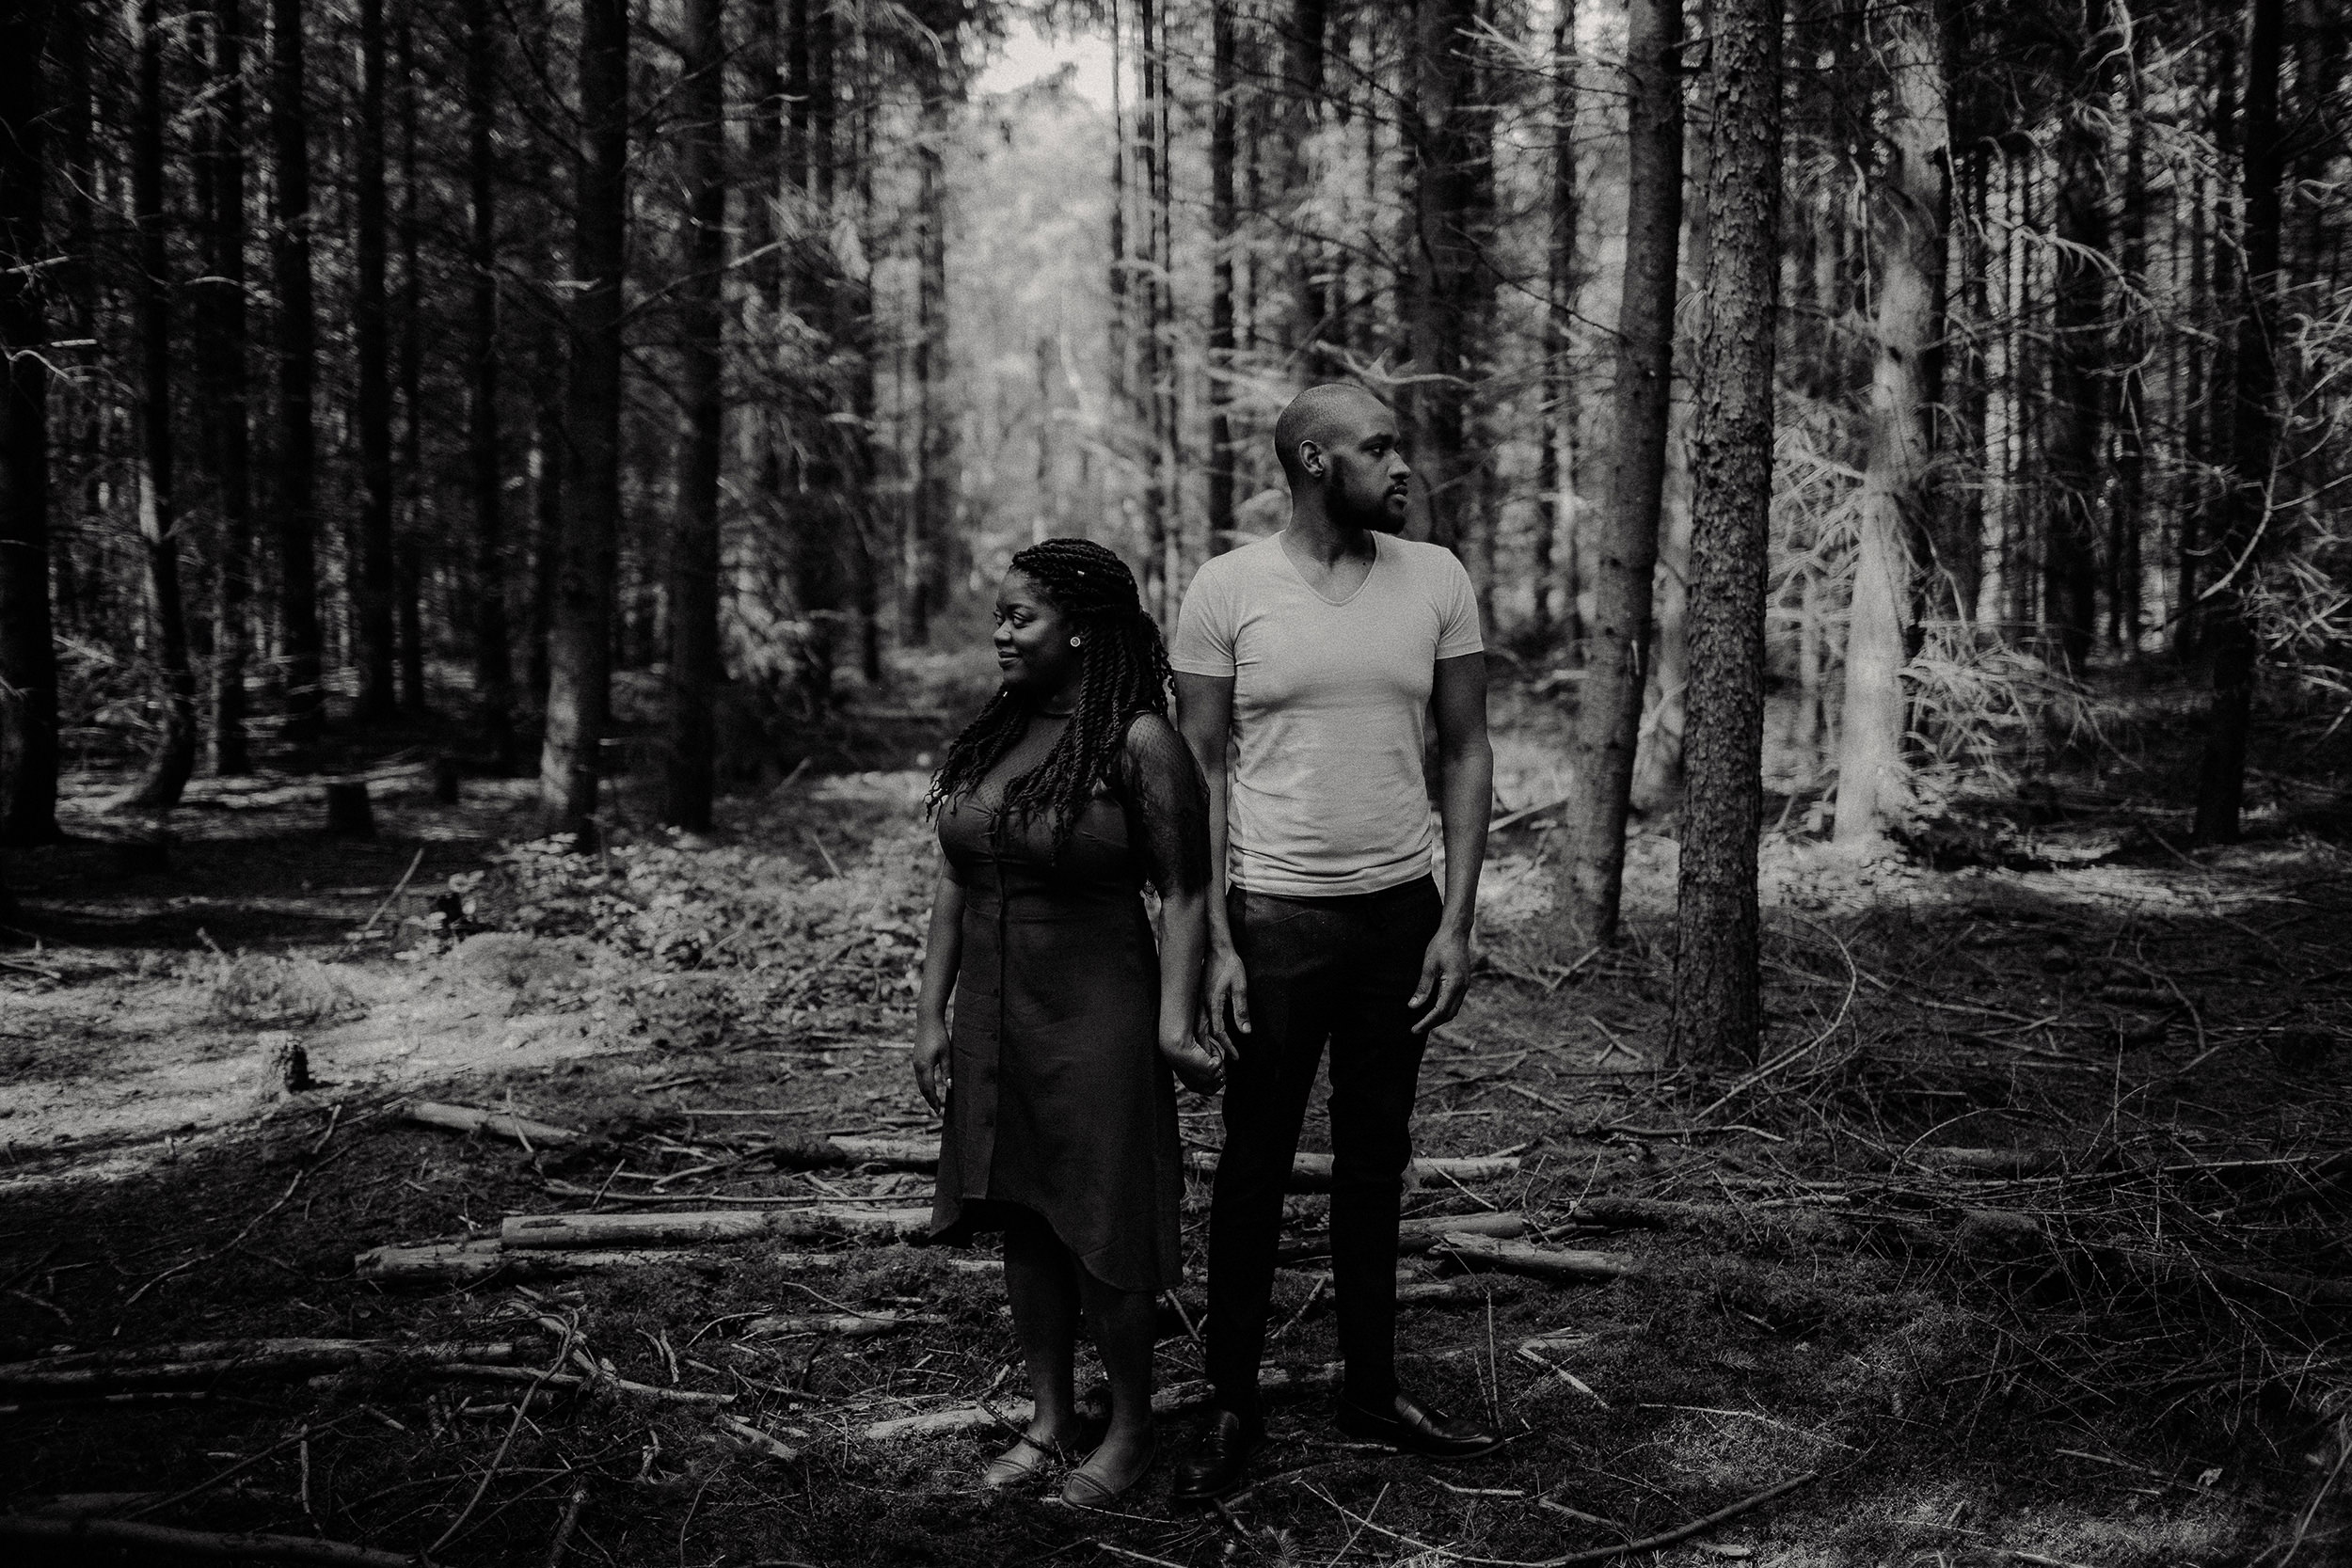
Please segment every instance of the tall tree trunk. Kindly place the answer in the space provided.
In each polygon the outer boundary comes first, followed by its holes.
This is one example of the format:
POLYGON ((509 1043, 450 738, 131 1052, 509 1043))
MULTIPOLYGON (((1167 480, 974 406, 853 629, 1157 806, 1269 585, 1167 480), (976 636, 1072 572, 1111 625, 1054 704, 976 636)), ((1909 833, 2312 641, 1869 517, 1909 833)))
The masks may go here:
POLYGON ((160 734, 146 773, 123 803, 159 809, 175 806, 195 768, 197 744, 195 689, 181 583, 172 390, 171 288, 165 207, 164 34, 158 0, 139 0, 136 11, 137 85, 131 150, 134 216, 138 239, 135 296, 141 356, 139 415, 141 456, 139 519, 147 555, 156 658, 162 678, 160 734))
POLYGON ((1856 530, 1853 592, 1847 647, 1835 840, 1861 850, 1881 843, 1909 809, 1911 791, 1903 748, 1907 713, 1902 683, 1915 587, 1914 536, 1933 514, 1931 389, 1928 383, 1929 347, 1942 336, 1936 309, 1945 261, 1949 202, 1948 117, 1941 31, 1925 5, 1902 5, 1882 13, 1882 51, 1891 80, 1885 169, 1873 206, 1877 295, 1871 323, 1875 347, 1869 440, 1856 530))
POLYGON ((493 21, 491 0, 465 0, 469 222, 466 255, 469 273, 466 347, 469 485, 474 537, 475 591, 472 644, 478 719, 497 772, 507 773, 516 766, 515 698, 508 620, 502 458, 499 407, 499 313, 496 134, 500 34, 493 21))
POLYGON ((389 366, 385 119, 386 56, 382 0, 358 0, 360 82, 355 170, 356 285, 353 325, 357 370, 355 407, 361 484, 356 598, 359 673, 358 717, 364 722, 383 721, 397 714, 391 398, 389 366))
POLYGON ((278 415, 272 451, 276 474, 274 520, 278 549, 280 640, 287 704, 285 737, 299 750, 318 741, 325 715, 321 630, 317 602, 314 395, 316 347, 311 266, 310 152, 302 0, 272 0, 272 133, 274 147, 274 269, 278 296, 277 370, 278 415))
POLYGON ((1309 207, 1313 196, 1313 143, 1325 90, 1325 55, 1329 0, 1291 0, 1282 38, 1283 95, 1280 110, 1280 213, 1291 236, 1283 260, 1290 300, 1283 341, 1302 382, 1320 377, 1320 344, 1338 340, 1335 306, 1343 286, 1324 279, 1327 247, 1309 207))
POLYGON ((1172 211, 1169 65, 1165 9, 1160 0, 1136 0, 1139 91, 1136 142, 1143 215, 1137 282, 1145 310, 1138 362, 1151 449, 1143 506, 1146 531, 1141 586, 1145 605, 1155 613, 1167 614, 1181 588, 1180 401, 1173 340, 1174 315, 1171 271, 1172 211))
POLYGON ((43 221, 45 135, 50 109, 43 71, 52 0, 25 0, 0 12, 0 356, 5 356, 6 403, 0 409, 0 845, 30 845, 55 839, 58 765, 56 670, 52 634, 47 411, 49 339, 38 270, 50 261, 43 221))
POLYGON ((1582 628, 1579 604, 1581 508, 1577 494, 1577 437, 1581 406, 1579 380, 1569 361, 1572 345, 1568 325, 1574 318, 1581 279, 1577 249, 1581 208, 1573 139, 1579 109, 1576 0, 1560 0, 1551 40, 1551 161, 1543 346, 1545 417, 1537 480, 1539 516, 1533 563, 1533 636, 1539 647, 1558 637, 1572 661, 1581 656, 1582 628))
MULTIPOLYGON (((1678 271, 1677 341, 1686 372, 1671 381, 1667 418, 1666 470, 1661 490, 1650 655, 1630 797, 1633 809, 1648 816, 1671 816, 1683 784, 1684 735, 1688 715, 1688 674, 1685 613, 1691 567, 1692 514, 1692 422, 1696 388, 1686 366, 1708 317, 1712 268, 1711 210, 1708 204, 1711 152, 1709 139, 1686 140, 1685 212, 1678 271)), ((1707 0, 1702 0, 1693 18, 1704 30, 1708 25, 1707 0)))
MULTIPOLYGON (((875 435, 881 356, 874 350, 877 340, 871 272, 862 271, 836 293, 837 340, 855 344, 848 398, 852 415, 856 466, 849 537, 852 593, 858 624, 860 673, 870 690, 881 687, 884 676, 882 652, 884 534, 877 519, 876 483, 882 461, 875 435)), ((855 113, 846 165, 855 171, 854 202, 862 254, 872 255, 875 240, 875 205, 872 182, 879 103, 873 44, 865 8, 853 10, 851 40, 855 68, 855 113)))
POLYGON ((215 113, 206 230, 205 341, 203 352, 220 519, 214 583, 214 659, 212 673, 211 768, 217 775, 243 775, 251 766, 244 725, 247 709, 245 687, 249 654, 253 527, 247 356, 243 68, 244 26, 240 0, 213 0, 214 36, 210 90, 215 113))
POLYGON ((402 192, 396 223, 402 256, 396 370, 403 420, 395 467, 403 477, 395 528, 395 571, 399 679, 402 707, 410 717, 422 719, 428 712, 422 596, 427 546, 426 518, 434 510, 428 499, 436 488, 423 470, 422 348, 419 145, 419 80, 415 67, 413 14, 405 5, 400 11, 394 34, 394 65, 400 94, 402 192))
POLYGON ((1207 498, 1208 549, 1214 554, 1230 546, 1234 521, 1236 452, 1233 445, 1231 414, 1235 338, 1235 255, 1237 230, 1234 168, 1237 147, 1236 123, 1238 83, 1236 25, 1233 0, 1212 0, 1211 240, 1213 250, 1212 303, 1208 342, 1210 443, 1207 498))
POLYGON ((542 800, 551 832, 573 833, 582 848, 596 842, 600 745, 607 719, 612 650, 610 631, 620 506, 623 380, 623 283, 628 217, 628 65, 627 0, 583 0, 578 75, 582 137, 575 198, 575 289, 569 323, 569 370, 564 434, 569 468, 549 653, 550 674, 541 767, 542 800))
POLYGON ((1690 692, 1669 1060, 1756 1060, 1761 1040, 1757 854, 1760 831, 1767 555, 1772 483, 1781 175, 1781 0, 1712 0, 1713 144, 1709 160, 1710 301, 1699 347, 1692 435, 1692 546, 1685 625, 1690 692))
POLYGON ((1470 379, 1484 357, 1476 336, 1483 313, 1478 308, 1485 233, 1483 191, 1491 151, 1473 52, 1479 23, 1477 0, 1418 0, 1414 14, 1412 104, 1406 124, 1414 194, 1412 317, 1408 330, 1412 374, 1403 411, 1408 449, 1426 498, 1430 538, 1461 553, 1473 577, 1486 623, 1491 626, 1492 578, 1481 570, 1479 536, 1488 521, 1479 515, 1477 462, 1470 450, 1470 379))
POLYGON ((1593 617, 1574 744, 1576 788, 1567 810, 1569 835, 1562 902, 1579 941, 1613 942, 1617 932, 1629 793, 1650 627, 1660 507, 1664 476, 1682 179, 1679 0, 1629 0, 1626 66, 1629 119, 1628 225, 1618 330, 1611 489, 1607 512, 1590 539, 1593 617))
MULTIPOLYGON (((2053 307, 2054 322, 2048 444, 2052 493, 2045 562, 2043 615, 2070 669, 2082 673, 2096 632, 2098 506, 2105 419, 2106 291, 2100 254, 2107 245, 2107 178, 2104 133, 2089 103, 2067 104, 2055 148, 2058 179, 2053 307)), ((2087 64, 2096 61, 2109 42, 2104 26, 2096 20, 2088 23, 2087 64)), ((2085 73, 2093 82, 2105 80, 2103 71, 2085 73)), ((2082 0, 2088 12, 2096 0, 2082 0)))
MULTIPOLYGON (((1989 322, 1986 230, 1989 160, 1983 148, 1972 146, 1962 165, 1969 219, 1957 237, 1958 322, 1947 319, 1943 332, 1951 346, 1943 357, 1953 451, 1974 481, 1935 486, 1933 584, 1926 597, 1929 612, 1963 624, 1974 622, 1982 582, 1986 482, 1992 474, 1985 450, 1988 410, 1988 372, 1985 342, 1989 322)), ((1958 69, 1948 26, 1946 61, 1947 79, 1958 69)), ((1973 143, 1974 138, 1956 130, 1953 144, 1973 143)))
POLYGON ((2128 24, 2119 43, 2125 80, 2126 120, 2123 182, 2118 212, 2118 305, 2112 356, 2116 389, 2114 474, 2108 533, 2109 597, 2109 640, 2126 654, 2137 651, 2142 621, 2141 549, 2147 445, 2146 379, 2148 288, 2146 112, 2137 28, 2128 24))
POLYGON ((1108 222, 1109 264, 1105 281, 1109 301, 1106 327, 1108 397, 1114 408, 1124 409, 1132 397, 1135 350, 1132 320, 1128 178, 1131 156, 1128 121, 1123 102, 1125 51, 1122 24, 1125 0, 1112 0, 1109 8, 1111 64, 1110 83, 1113 138, 1108 222))
POLYGON ((2232 396, 2236 372, 2232 349, 2234 314, 2240 303, 2239 246, 2233 243, 2234 211, 2229 191, 2240 147, 2238 102, 2239 42, 2244 28, 2225 11, 2213 30, 2206 72, 2213 91, 2208 125, 2219 182, 2208 202, 2201 167, 2198 176, 2198 259, 2208 262, 2209 283, 2192 291, 2212 311, 2213 349, 2201 362, 2200 439, 2196 452, 2199 481, 2191 504, 2184 509, 2177 566, 2180 616, 2175 634, 2175 655, 2185 658, 2203 650, 2207 610, 2201 594, 2201 568, 2214 541, 2228 525, 2230 485, 2228 478, 2235 423, 2232 396))
POLYGON ((905 634, 910 644, 928 644, 933 617, 945 608, 952 515, 951 436, 945 383, 948 364, 946 285, 947 185, 944 166, 944 142, 947 132, 946 87, 933 62, 925 66, 920 135, 915 154, 918 171, 916 314, 912 369, 915 384, 914 505, 909 509, 904 552, 905 634))
POLYGON ((2259 648, 2247 594, 2269 530, 2275 456, 2280 437, 2275 337, 2279 325, 2284 148, 2280 87, 2284 0, 2254 0, 2246 67, 2242 135, 2245 262, 2232 397, 2232 457, 2215 569, 2220 574, 2207 596, 2204 636, 2212 656, 2212 694, 2199 787, 2193 837, 2200 844, 2232 843, 2240 835, 2248 736, 2259 648))
POLYGON ((719 646, 720 490, 723 436, 723 287, 726 263, 726 183, 722 0, 688 0, 680 49, 679 111, 684 120, 680 174, 688 202, 684 279, 679 286, 680 394, 684 421, 678 463, 678 521, 671 540, 669 580, 668 733, 663 821, 692 832, 709 832, 714 791, 713 701, 722 672, 719 646))

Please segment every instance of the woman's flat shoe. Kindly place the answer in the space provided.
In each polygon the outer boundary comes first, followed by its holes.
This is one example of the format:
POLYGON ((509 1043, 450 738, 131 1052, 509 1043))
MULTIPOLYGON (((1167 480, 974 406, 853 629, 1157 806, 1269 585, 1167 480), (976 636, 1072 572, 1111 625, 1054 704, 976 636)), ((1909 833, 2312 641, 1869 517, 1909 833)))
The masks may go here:
POLYGON ((1010 1447, 989 1462, 980 1474, 980 1484, 984 1490, 1000 1491, 1022 1485, 1037 1478, 1049 1464, 1062 1457, 1056 1449, 1023 1434, 1010 1447))
POLYGON ((1155 1433, 1148 1445, 1140 1461, 1127 1477, 1114 1481, 1095 1471, 1093 1458, 1071 1473, 1061 1492, 1061 1500, 1069 1505, 1091 1508, 1104 1508, 1141 1481, 1156 1460, 1157 1441, 1155 1433))

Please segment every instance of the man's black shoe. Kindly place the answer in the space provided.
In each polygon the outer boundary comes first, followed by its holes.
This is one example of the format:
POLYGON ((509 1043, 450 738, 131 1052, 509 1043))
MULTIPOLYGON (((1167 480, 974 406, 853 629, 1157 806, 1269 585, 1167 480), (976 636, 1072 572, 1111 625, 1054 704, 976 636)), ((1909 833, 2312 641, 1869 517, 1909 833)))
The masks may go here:
POLYGON ((1211 1428, 1191 1455, 1179 1466, 1171 1489, 1171 1499, 1180 1502, 1207 1502, 1234 1490, 1245 1480, 1250 1459, 1265 1440, 1263 1423, 1248 1421, 1235 1412, 1219 1410, 1211 1428))
POLYGON ((1385 1444, 1404 1451, 1444 1460, 1469 1459, 1489 1452, 1501 1445, 1502 1436, 1488 1427, 1466 1418, 1451 1418, 1423 1407, 1401 1392, 1394 1396, 1387 1411, 1369 1409, 1342 1397, 1337 1407, 1336 1423, 1342 1432, 1360 1439, 1385 1444))

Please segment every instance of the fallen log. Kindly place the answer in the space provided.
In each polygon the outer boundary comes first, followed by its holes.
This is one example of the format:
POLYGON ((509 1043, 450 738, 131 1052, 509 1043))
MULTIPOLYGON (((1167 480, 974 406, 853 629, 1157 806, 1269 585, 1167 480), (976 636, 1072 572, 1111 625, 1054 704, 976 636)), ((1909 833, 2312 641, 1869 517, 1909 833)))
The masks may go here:
POLYGON ((1906 1158, 1913 1163, 1941 1171, 1985 1176, 2029 1176, 2059 1171, 2083 1161, 2083 1153, 2061 1150, 1923 1146, 1907 1150, 1906 1158))
MULTIPOLYGON (((1516 1155, 1477 1157, 1427 1157, 1415 1160, 1407 1168, 1405 1179, 1408 1191, 1425 1179, 1446 1177, 1462 1181, 1489 1180, 1518 1172, 1521 1161, 1516 1155)), ((1333 1156, 1327 1153, 1300 1152, 1295 1155, 1286 1190, 1296 1192, 1329 1191, 1333 1179, 1333 1156)), ((1211 1178, 1217 1169, 1220 1157, 1218 1149, 1194 1149, 1186 1155, 1186 1167, 1194 1174, 1211 1178)))
POLYGON ((943 1315, 928 1313, 900 1313, 885 1311, 827 1314, 777 1314, 751 1320, 741 1326, 744 1338, 772 1338, 826 1335, 847 1338, 877 1337, 914 1326, 941 1325, 947 1321, 943 1315))
POLYGON ((407 1363, 507 1361, 516 1354, 513 1342, 403 1344, 385 1340, 283 1338, 154 1346, 133 1351, 77 1353, 0 1366, 0 1393, 74 1393, 101 1389, 143 1389, 225 1378, 293 1378, 357 1367, 407 1363))
MULTIPOLYGON (((730 1255, 681 1249, 507 1250, 495 1238, 471 1242, 381 1246, 357 1255, 356 1265, 358 1278, 379 1284, 473 1285, 495 1276, 517 1280, 541 1279, 653 1267, 719 1269, 737 1261, 730 1255)), ((787 1269, 828 1269, 872 1266, 888 1259, 878 1248, 860 1247, 834 1253, 784 1252, 770 1260, 787 1269)), ((1001 1273, 1001 1259, 937 1255, 937 1266, 949 1273, 978 1275, 1001 1273)))
POLYGON ((685 1245, 696 1243, 802 1238, 844 1233, 897 1238, 924 1233, 930 1225, 930 1208, 866 1209, 841 1206, 792 1211, 713 1211, 655 1213, 518 1215, 502 1220, 499 1241, 514 1250, 564 1250, 685 1245))
MULTIPOLYGON (((1511 1239, 1524 1234, 1528 1226, 1523 1216, 1516 1213, 1477 1214, 1441 1216, 1406 1220, 1400 1225, 1398 1249, 1401 1256, 1428 1251, 1454 1234, 1511 1239)), ((1288 1265, 1329 1257, 1329 1241, 1327 1235, 1311 1236, 1279 1249, 1278 1264, 1288 1265)))
POLYGON ((358 1278, 377 1284, 476 1284, 495 1276, 517 1280, 558 1277, 656 1266, 702 1269, 722 1268, 734 1260, 725 1255, 677 1249, 602 1249, 573 1251, 508 1250, 494 1238, 469 1242, 381 1246, 358 1254, 354 1262, 358 1278))
POLYGON ((580 1374, 548 1372, 523 1368, 450 1364, 426 1369, 436 1375, 479 1379, 522 1385, 534 1388, 587 1388, 593 1391, 617 1392, 664 1402, 698 1405, 725 1405, 734 1402, 735 1395, 647 1385, 607 1372, 576 1350, 575 1360, 586 1370, 580 1374))
POLYGON ((431 1102, 414 1102, 405 1107, 405 1118, 417 1124, 469 1134, 485 1133, 510 1138, 528 1148, 557 1148, 581 1142, 587 1135, 580 1132, 535 1121, 510 1112, 491 1111, 431 1102))
POLYGON ((1397 1306, 1436 1308, 1485 1307, 1490 1301, 1509 1298, 1519 1293, 1517 1279, 1501 1276, 1471 1276, 1443 1280, 1418 1280, 1398 1284, 1396 1294, 1397 1306))
POLYGON ((1594 1251, 1547 1249, 1487 1235, 1457 1231, 1444 1236, 1440 1250, 1461 1263, 1564 1282, 1603 1283, 1644 1272, 1637 1261, 1594 1251))
POLYGON ((936 1169, 941 1147, 938 1137, 918 1138, 835 1135, 828 1137, 781 1137, 765 1146, 763 1150, 777 1166, 789 1169, 820 1169, 867 1165, 919 1171, 936 1169))
POLYGON ((81 1517, 57 1519, 19 1516, 0 1516, 0 1539, 40 1544, 140 1549, 148 1553, 206 1560, 335 1565, 339 1568, 424 1568, 423 1556, 385 1552, 320 1539, 277 1535, 192 1530, 130 1521, 81 1517))

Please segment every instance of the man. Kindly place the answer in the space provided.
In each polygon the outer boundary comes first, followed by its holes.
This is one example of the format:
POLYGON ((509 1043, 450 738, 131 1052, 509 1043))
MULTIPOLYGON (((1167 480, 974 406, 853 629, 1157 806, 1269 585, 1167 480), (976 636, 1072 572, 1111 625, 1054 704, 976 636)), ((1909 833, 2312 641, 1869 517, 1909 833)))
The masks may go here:
POLYGON ((1470 1457, 1497 1445, 1491 1430, 1428 1410, 1399 1389, 1393 1363, 1399 1209, 1419 1065, 1429 1033, 1457 1012, 1470 973, 1469 944, 1491 793, 1483 652, 1474 594, 1463 566, 1443 547, 1403 540, 1409 474, 1391 410, 1362 388, 1326 384, 1300 393, 1279 416, 1274 436, 1292 499, 1286 529, 1205 563, 1186 594, 1172 651, 1182 728, 1209 784, 1212 864, 1226 867, 1228 894, 1211 900, 1205 1026, 1226 1058, 1225 1136, 1211 1207, 1207 1361, 1217 1404, 1212 1431, 1175 1480, 1178 1499, 1206 1500, 1237 1487, 1264 1432, 1256 1393, 1286 1180, 1326 1042, 1330 1044, 1333 1273, 1344 1375, 1336 1421, 1349 1434, 1435 1457, 1470 1457), (1423 740, 1434 709, 1438 746, 1446 890, 1436 888, 1423 740))

